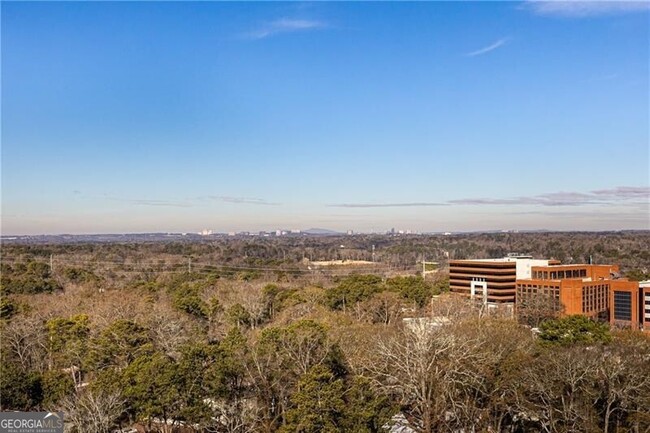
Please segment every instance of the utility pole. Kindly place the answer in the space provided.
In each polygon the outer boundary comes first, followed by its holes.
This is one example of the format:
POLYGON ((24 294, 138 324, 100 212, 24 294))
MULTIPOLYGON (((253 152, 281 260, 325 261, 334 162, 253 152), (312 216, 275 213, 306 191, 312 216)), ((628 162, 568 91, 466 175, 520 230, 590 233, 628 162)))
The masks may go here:
POLYGON ((373 243, 372 248, 372 261, 374 264, 375 260, 375 246, 373 243))
POLYGON ((188 273, 191 273, 191 258, 192 257, 188 258, 188 273))
POLYGON ((50 272, 52 275, 53 271, 53 254, 50 254, 50 264, 49 262, 50 268, 50 272))
POLYGON ((424 281, 426 274, 426 265, 424 253, 422 255, 422 277, 424 281))

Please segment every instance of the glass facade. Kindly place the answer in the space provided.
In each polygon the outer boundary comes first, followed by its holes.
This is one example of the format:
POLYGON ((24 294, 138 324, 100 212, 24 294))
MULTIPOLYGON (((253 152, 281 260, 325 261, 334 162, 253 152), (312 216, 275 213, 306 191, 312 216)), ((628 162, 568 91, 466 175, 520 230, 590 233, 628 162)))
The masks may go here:
POLYGON ((614 320, 632 321, 632 295, 630 292, 616 291, 614 293, 614 320))

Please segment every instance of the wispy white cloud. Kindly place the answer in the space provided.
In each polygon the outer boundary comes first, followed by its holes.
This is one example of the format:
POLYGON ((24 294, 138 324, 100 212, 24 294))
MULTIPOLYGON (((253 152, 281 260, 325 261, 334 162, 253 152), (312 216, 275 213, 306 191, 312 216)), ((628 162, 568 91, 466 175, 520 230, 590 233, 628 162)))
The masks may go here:
POLYGON ((616 198, 621 199, 626 199, 630 198, 635 199, 646 199, 650 198, 650 187, 631 187, 621 186, 616 188, 599 190, 592 191, 592 193, 600 197, 616 198))
POLYGON ((411 203, 353 203, 331 204, 326 207, 352 208, 376 208, 399 207, 421 207, 444 206, 448 205, 443 203, 427 202, 413 202, 411 203))
POLYGON ((509 41, 509 38, 502 38, 489 45, 479 49, 471 52, 465 53, 465 56, 472 57, 485 54, 495 50, 504 45, 509 41))
POLYGON ((224 196, 206 196, 207 199, 219 201, 227 203, 238 204, 260 205, 267 206, 277 206, 281 204, 281 203, 270 202, 263 199, 257 198, 242 197, 224 196))
POLYGON ((207 196, 188 198, 181 200, 153 199, 131 198, 125 198, 112 196, 105 194, 101 198, 113 201, 121 202, 139 206, 175 207, 179 207, 186 208, 205 205, 207 201, 235 204, 273 206, 279 206, 281 203, 270 202, 266 200, 257 198, 230 196, 207 196))
POLYGON ((150 206, 173 207, 191 207, 194 205, 192 203, 185 201, 162 200, 152 199, 129 199, 110 197, 106 197, 110 200, 123 202, 139 206, 150 206))
POLYGON ((278 34, 285 33, 314 30, 327 27, 327 23, 318 20, 286 18, 282 18, 277 20, 265 23, 256 29, 245 34, 245 38, 254 40, 267 38, 278 34))
MULTIPOLYGON (((614 212, 600 212, 596 213, 588 210, 555 211, 543 210, 533 210, 535 211, 511 212, 506 213, 509 215, 538 215, 559 217, 580 218, 602 219, 607 220, 612 220, 613 218, 620 219, 630 219, 643 221, 644 217, 644 214, 635 211, 621 212, 618 211, 614 212)), ((647 215, 645 215, 645 220, 647 223, 647 215)))
POLYGON ((527 0, 524 4, 524 8, 530 10, 534 13, 540 15, 547 16, 570 17, 577 18, 606 15, 645 12, 650 11, 650 2, 646 1, 627 1, 595 0, 589 1, 567 0, 527 0))
POLYGON ((586 192, 553 192, 529 196, 523 196, 504 198, 466 198, 450 200, 443 202, 407 202, 401 203, 395 202, 373 203, 352 203, 330 204, 326 207, 349 208, 378 208, 401 207, 426 207, 460 205, 470 205, 474 206, 489 205, 501 205, 510 206, 523 205, 557 207, 572 207, 590 205, 605 205, 603 206, 622 204, 641 207, 650 205, 650 187, 643 186, 639 187, 620 186, 615 188, 597 190, 586 192))
POLYGON ((650 200, 650 187, 628 187, 622 186, 614 188, 592 191, 588 193, 574 192, 556 192, 548 193, 532 196, 524 196, 509 198, 475 198, 451 200, 447 203, 458 205, 530 205, 553 206, 574 206, 595 205, 638 204, 637 200, 650 200))

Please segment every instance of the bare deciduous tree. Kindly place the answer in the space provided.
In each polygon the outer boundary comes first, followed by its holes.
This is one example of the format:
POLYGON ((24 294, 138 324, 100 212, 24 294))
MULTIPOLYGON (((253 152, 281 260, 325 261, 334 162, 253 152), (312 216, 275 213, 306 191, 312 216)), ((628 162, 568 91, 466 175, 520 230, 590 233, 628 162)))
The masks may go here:
POLYGON ((623 334, 610 346, 602 347, 598 369, 598 386, 604 406, 603 411, 603 432, 618 431, 622 428, 629 428, 635 431, 650 431, 650 339, 634 334, 623 334), (611 424, 615 424, 614 431, 611 424))
POLYGON ((367 365, 368 373, 384 392, 396 399, 402 407, 413 428, 422 433, 431 433, 444 427, 456 424, 456 420, 464 415, 462 411, 463 389, 471 389, 480 386, 480 374, 475 365, 484 362, 482 353, 476 349, 477 340, 458 335, 452 331, 452 327, 435 327, 424 321, 418 326, 404 329, 393 337, 378 342, 375 356, 367 365))
POLYGON ((598 365, 600 361, 596 351, 580 346, 558 350, 548 351, 527 366, 524 382, 521 389, 522 397, 520 411, 531 419, 536 421, 543 431, 550 433, 589 432, 598 431, 598 419, 594 405, 598 395, 597 382, 598 365))
POLYGON ((552 295, 538 294, 527 294, 525 297, 517 299, 516 310, 517 318, 520 323, 528 325, 532 327, 538 327, 543 321, 557 317, 562 310, 562 306, 559 299, 555 299, 552 295))
POLYGON ((255 423, 258 415, 258 411, 252 401, 242 400, 233 401, 219 400, 210 402, 210 406, 214 413, 213 421, 206 427, 206 431, 210 433, 253 433, 259 430, 255 423))
POLYGON ((197 333, 196 327, 187 316, 177 311, 173 310, 167 305, 154 304, 148 314, 142 318, 145 324, 151 331, 152 337, 155 345, 163 350, 167 355, 177 358, 180 352, 181 347, 193 339, 197 333))
POLYGON ((46 334, 43 320, 37 317, 31 316, 17 316, 2 328, 2 350, 8 350, 18 361, 23 371, 28 371, 33 370, 41 372, 45 371, 46 367, 47 352, 46 334))
POLYGON ((61 403, 61 409, 65 414, 65 418, 70 421, 77 433, 108 433, 115 424, 117 420, 123 412, 124 401, 120 395, 115 393, 106 393, 99 391, 84 390, 79 393, 71 397, 64 399, 61 403))

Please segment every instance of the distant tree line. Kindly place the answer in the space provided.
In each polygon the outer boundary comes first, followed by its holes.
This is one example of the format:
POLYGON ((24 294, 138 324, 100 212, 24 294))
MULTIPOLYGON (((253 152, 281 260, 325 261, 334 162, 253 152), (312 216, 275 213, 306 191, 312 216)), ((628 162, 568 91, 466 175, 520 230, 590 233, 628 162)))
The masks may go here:
POLYGON ((89 263, 106 261, 136 266, 139 262, 157 261, 161 264, 170 262, 186 264, 188 258, 206 263, 291 268, 305 260, 372 260, 399 268, 413 267, 424 258, 429 261, 437 261, 444 265, 448 259, 487 258, 501 257, 512 252, 530 254, 537 258, 554 258, 566 263, 612 263, 621 265, 623 272, 635 272, 640 277, 650 274, 649 230, 608 232, 463 233, 448 235, 395 235, 313 236, 283 237, 221 238, 190 242, 112 243, 38 244, 3 244, 5 257, 47 261, 52 254, 89 263))

